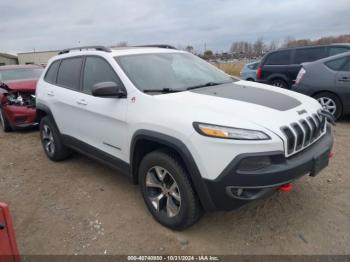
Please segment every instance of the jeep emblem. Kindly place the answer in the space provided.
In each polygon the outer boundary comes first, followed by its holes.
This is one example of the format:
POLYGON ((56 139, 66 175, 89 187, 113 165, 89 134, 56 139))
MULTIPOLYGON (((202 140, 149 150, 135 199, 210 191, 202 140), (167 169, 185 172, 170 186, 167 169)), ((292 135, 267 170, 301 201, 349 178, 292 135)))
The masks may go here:
POLYGON ((303 109, 296 112, 300 115, 307 113, 308 112, 304 109, 303 109))

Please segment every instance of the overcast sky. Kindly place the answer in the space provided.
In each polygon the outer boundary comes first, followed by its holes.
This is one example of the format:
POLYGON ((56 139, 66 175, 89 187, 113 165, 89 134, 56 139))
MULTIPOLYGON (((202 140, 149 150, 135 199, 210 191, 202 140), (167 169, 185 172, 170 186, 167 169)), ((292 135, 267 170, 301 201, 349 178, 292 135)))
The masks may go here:
POLYGON ((71 46, 97 44, 112 45, 125 40, 131 45, 142 44, 165 43, 177 46, 193 45, 197 51, 203 51, 205 42, 208 49, 219 51, 228 50, 232 42, 242 40, 253 41, 258 37, 262 37, 267 41, 275 39, 283 39, 290 35, 296 38, 309 38, 313 39, 317 37, 350 33, 350 0, 233 0, 85 0, 11 0, 0 0, 0 52, 8 52, 12 53, 35 50, 55 50, 71 46))

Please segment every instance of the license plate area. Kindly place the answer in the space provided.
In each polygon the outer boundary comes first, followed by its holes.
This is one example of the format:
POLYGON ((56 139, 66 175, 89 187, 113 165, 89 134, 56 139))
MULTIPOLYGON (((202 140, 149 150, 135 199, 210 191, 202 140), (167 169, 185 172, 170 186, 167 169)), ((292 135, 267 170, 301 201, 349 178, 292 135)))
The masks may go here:
POLYGON ((329 151, 327 150, 321 154, 315 157, 314 156, 313 162, 313 166, 311 171, 310 176, 314 177, 315 176, 323 169, 328 166, 329 162, 329 151))

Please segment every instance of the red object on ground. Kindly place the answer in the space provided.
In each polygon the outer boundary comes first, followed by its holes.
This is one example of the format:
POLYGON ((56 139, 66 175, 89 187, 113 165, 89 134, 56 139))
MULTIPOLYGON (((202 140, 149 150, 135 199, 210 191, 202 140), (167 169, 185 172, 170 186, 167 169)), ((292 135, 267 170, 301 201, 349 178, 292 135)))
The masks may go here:
POLYGON ((3 262, 20 262, 19 252, 18 250, 12 221, 7 204, 1 203, 0 204, 0 261, 3 262))
POLYGON ((282 192, 291 192, 293 187, 292 188, 292 184, 290 183, 286 184, 285 184, 279 187, 278 190, 282 192))
POLYGON ((331 151, 329 154, 329 159, 331 159, 334 155, 333 151, 332 153, 331 151))

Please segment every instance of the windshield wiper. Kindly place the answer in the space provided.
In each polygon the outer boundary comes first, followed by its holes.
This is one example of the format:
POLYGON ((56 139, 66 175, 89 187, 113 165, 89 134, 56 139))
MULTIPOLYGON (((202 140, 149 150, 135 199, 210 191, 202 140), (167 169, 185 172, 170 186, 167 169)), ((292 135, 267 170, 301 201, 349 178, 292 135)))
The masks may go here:
POLYGON ((184 91, 182 90, 176 90, 168 88, 165 88, 161 89, 147 89, 142 91, 145 93, 150 93, 154 92, 165 93, 174 93, 184 91))
POLYGON ((223 84, 229 83, 231 82, 227 82, 228 81, 224 82, 208 82, 204 84, 193 86, 186 88, 186 90, 190 90, 200 88, 212 86, 215 86, 223 84))

